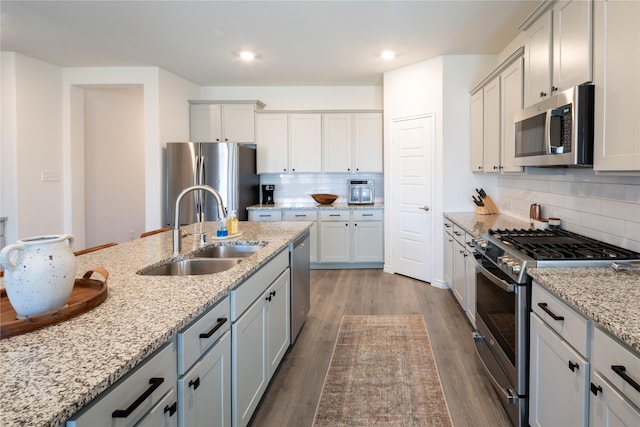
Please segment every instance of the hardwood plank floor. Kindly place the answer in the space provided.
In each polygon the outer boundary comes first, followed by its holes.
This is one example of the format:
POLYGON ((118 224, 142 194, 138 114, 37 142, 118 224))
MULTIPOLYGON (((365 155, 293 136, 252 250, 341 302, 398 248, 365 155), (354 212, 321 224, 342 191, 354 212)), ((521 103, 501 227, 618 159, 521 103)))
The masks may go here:
POLYGON ((311 270, 311 308, 306 322, 295 345, 287 354, 254 416, 251 424, 256 427, 311 426, 333 350, 342 316, 346 314, 419 314, 424 316, 426 325, 454 426, 458 427, 475 426, 507 427, 511 425, 507 416, 482 369, 471 338, 472 327, 450 291, 436 288, 427 283, 402 276, 385 273, 381 270, 370 269, 366 270, 311 270))

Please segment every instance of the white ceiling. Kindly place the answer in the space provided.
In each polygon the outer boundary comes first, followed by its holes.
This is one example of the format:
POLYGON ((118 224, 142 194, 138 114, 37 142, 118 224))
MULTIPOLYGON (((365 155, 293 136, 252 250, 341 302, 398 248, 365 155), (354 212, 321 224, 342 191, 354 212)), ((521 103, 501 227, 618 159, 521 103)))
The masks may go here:
POLYGON ((518 27, 541 1, 510 0, 492 1, 479 0, 417 1, 226 1, 17 1, 1 0, 0 43, 2 51, 13 51, 63 67, 104 66, 157 66, 203 86, 334 85, 380 85, 384 72, 445 54, 497 54, 519 33, 518 27), (256 51, 257 59, 251 64, 242 63, 236 56, 242 50, 256 51), (399 55, 389 63, 378 56, 385 49, 395 50, 399 55))

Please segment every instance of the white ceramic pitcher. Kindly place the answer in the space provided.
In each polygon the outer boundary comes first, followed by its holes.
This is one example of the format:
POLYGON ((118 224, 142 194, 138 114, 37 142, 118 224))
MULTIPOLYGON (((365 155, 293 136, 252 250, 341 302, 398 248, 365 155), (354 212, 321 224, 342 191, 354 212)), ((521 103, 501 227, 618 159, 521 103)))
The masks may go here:
POLYGON ((40 236, 19 240, 14 244, 4 247, 0 252, 0 263, 5 271, 4 283, 9 300, 19 318, 33 316, 51 310, 62 307, 66 304, 74 287, 76 268, 75 256, 71 250, 71 245, 74 239, 72 235, 52 235, 40 236))

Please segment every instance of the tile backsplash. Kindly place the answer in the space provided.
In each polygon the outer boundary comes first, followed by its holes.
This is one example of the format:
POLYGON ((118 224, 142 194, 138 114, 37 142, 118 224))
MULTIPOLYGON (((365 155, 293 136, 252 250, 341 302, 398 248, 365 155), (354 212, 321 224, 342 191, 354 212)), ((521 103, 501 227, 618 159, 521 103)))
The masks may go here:
POLYGON ((339 196, 335 203, 347 203, 347 180, 352 179, 373 179, 375 186, 375 202, 382 202, 384 198, 383 181, 383 174, 379 173, 343 174, 298 173, 294 174, 260 174, 260 181, 261 185, 268 184, 275 184, 274 198, 276 203, 315 204, 310 194, 323 193, 335 194, 339 196))
POLYGON ((543 218, 558 217, 562 220, 562 228, 574 232, 632 250, 640 252, 640 176, 616 176, 596 175, 591 169, 544 169, 530 168, 526 174, 502 175, 498 177, 498 189, 497 200, 501 212, 523 219, 529 219, 529 204, 536 203, 541 205, 543 218))

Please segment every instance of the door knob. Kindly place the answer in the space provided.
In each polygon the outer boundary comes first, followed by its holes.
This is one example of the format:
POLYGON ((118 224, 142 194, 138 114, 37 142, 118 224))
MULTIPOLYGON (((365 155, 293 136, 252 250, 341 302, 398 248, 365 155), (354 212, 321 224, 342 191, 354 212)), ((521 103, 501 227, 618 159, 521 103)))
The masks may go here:
POLYGON ((421 210, 429 211, 430 207, 429 209, 429 206, 425 205, 418 208, 419 209, 423 209, 421 210))

